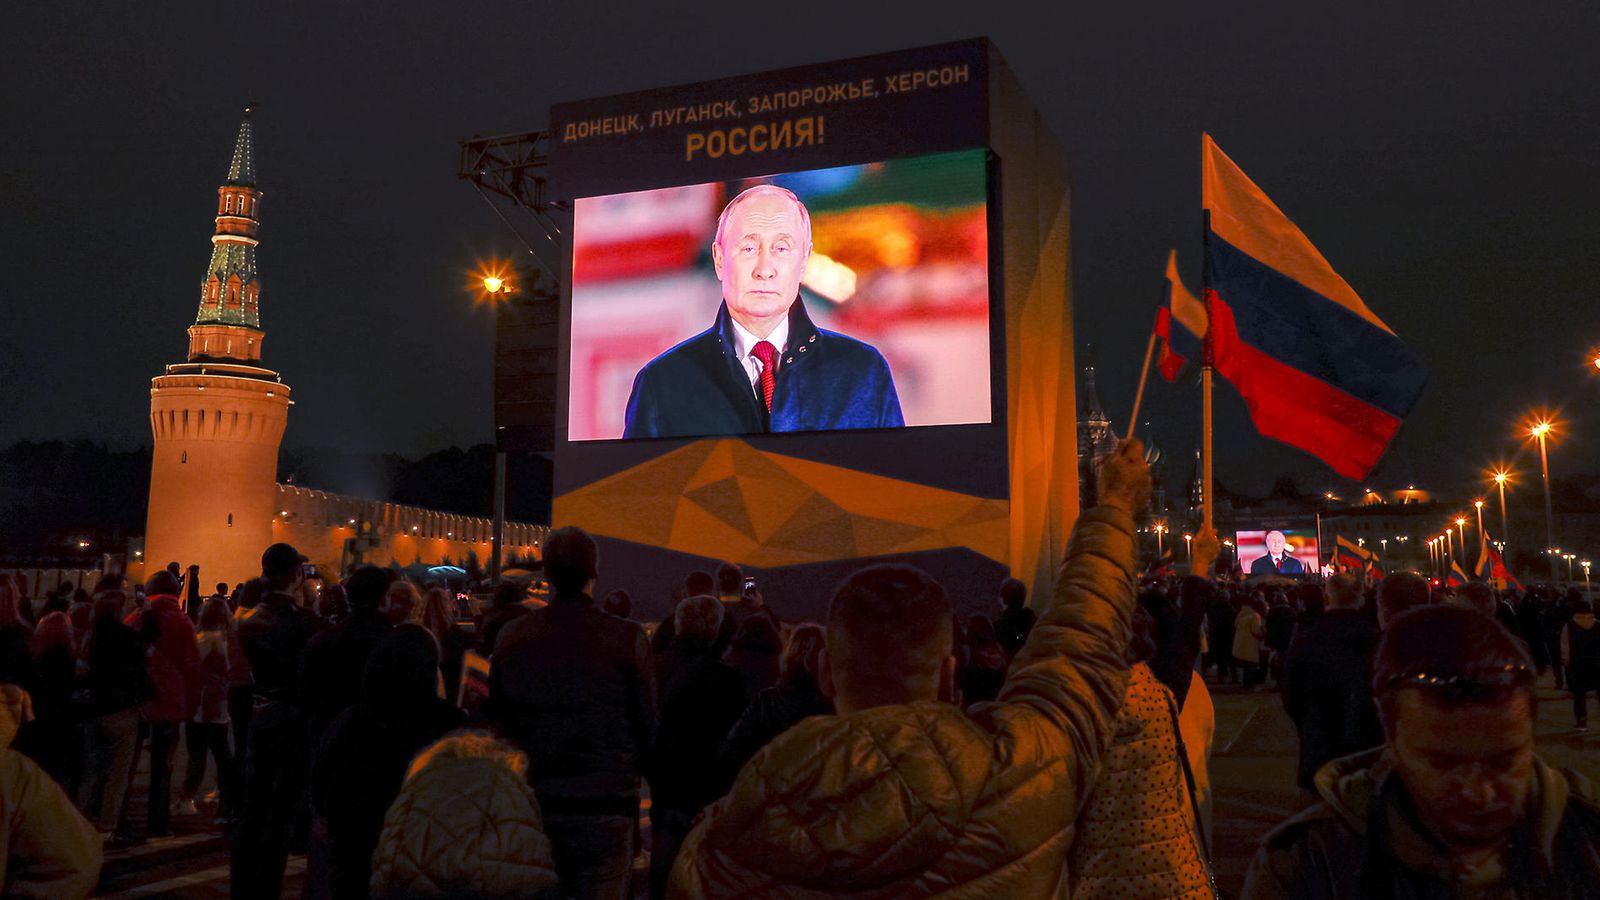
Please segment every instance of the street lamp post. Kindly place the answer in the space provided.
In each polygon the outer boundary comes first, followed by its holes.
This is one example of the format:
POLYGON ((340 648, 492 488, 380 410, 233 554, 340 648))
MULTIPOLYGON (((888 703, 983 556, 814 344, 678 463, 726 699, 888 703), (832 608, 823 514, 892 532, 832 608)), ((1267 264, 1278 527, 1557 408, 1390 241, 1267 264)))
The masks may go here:
MULTIPOLYGON (((490 556, 490 582, 497 591, 500 586, 505 559, 505 537, 506 475, 507 453, 502 443, 497 428, 493 464, 492 525, 490 556)), ((503 299, 509 294, 517 292, 517 286, 499 275, 490 272, 482 278, 483 291, 492 299, 503 299)))
POLYGON ((1505 493, 1505 487, 1510 475, 1509 470, 1496 471, 1493 477, 1498 489, 1500 505, 1501 523, 1502 527, 1501 538, 1502 551, 1509 546, 1509 536, 1507 520, 1505 493))
POLYGON ((1572 580, 1572 564, 1576 554, 1564 554, 1563 557, 1567 563, 1567 571, 1568 577, 1567 581, 1570 583, 1572 580))
POLYGON ((1487 540, 1483 527, 1483 513, 1484 501, 1481 498, 1473 500, 1477 515, 1477 526, 1480 538, 1480 542, 1486 544, 1487 540))
POLYGON ((1587 593, 1590 588, 1590 576, 1591 560, 1582 560, 1580 564, 1583 570, 1585 577, 1585 592, 1587 593))
POLYGON ((1186 560, 1192 560, 1192 533, 1186 533, 1183 535, 1186 545, 1186 560))
MULTIPOLYGON (((1540 421, 1531 428, 1530 432, 1538 441, 1540 450, 1541 468, 1543 482, 1547 532, 1546 548, 1554 548, 1553 508, 1548 461, 1546 437, 1552 426, 1549 421, 1540 421)), ((1552 580, 1556 580, 1558 576, 1555 557, 1550 554, 1550 574, 1552 580)))
POLYGON ((1453 526, 1448 525, 1445 532, 1446 542, 1446 563, 1442 568, 1448 573, 1448 563, 1454 561, 1454 547, 1453 526))

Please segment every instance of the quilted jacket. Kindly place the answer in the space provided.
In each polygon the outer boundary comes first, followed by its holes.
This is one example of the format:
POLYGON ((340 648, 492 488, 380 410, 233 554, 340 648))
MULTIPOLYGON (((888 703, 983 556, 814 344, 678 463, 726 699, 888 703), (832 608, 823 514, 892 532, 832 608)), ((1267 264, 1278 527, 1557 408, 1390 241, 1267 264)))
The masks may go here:
POLYGON ((62 790, 39 766, 18 752, 0 748, 0 834, 0 895, 9 898, 49 898, 53 900, 72 900, 89 896, 99 877, 103 856, 100 838, 62 790))
POLYGON ((534 898, 554 896, 560 890, 551 850, 534 794, 524 779, 497 761, 477 758, 443 758, 434 760, 409 780, 385 816, 383 830, 372 861, 371 893, 373 898, 534 898))
POLYGON ((1126 702, 1117 720, 1116 734, 1078 820, 1078 832, 1067 866, 1074 900, 1155 900, 1161 898, 1204 900, 1212 896, 1194 819, 1194 810, 1179 758, 1172 710, 1176 707, 1168 690, 1142 662, 1133 668, 1126 702))
POLYGON ((1080 516, 1052 601, 1015 659, 998 700, 963 711, 941 701, 878 707, 846 715, 810 717, 777 737, 743 768, 730 793, 703 814, 677 856, 669 895, 679 897, 820 897, 847 893, 856 898, 1026 898, 1065 895, 1061 875, 1077 810, 1108 743, 1127 688, 1128 668, 1124 659, 1133 608, 1133 525, 1128 513, 1104 506, 1080 516))

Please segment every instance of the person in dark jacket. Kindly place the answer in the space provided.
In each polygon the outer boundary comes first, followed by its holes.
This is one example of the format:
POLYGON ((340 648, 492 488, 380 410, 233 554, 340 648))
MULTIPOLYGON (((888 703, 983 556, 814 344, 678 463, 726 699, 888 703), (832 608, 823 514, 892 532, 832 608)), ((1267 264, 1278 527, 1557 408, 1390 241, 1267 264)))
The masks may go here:
POLYGON ((1539 675, 1543 676, 1550 666, 1549 647, 1543 638, 1540 606, 1534 594, 1530 590, 1516 604, 1517 627, 1514 633, 1528 646, 1539 675))
POLYGON ((1273 591, 1265 617, 1266 635, 1263 648, 1269 653, 1269 669, 1276 682, 1281 688, 1284 657, 1292 640, 1296 626, 1296 614, 1282 591, 1273 591))
POLYGON ((811 250, 810 213, 790 190, 764 183, 740 192, 723 210, 711 248, 713 267, 722 285, 723 302, 710 328, 657 356, 637 372, 626 407, 624 437, 689 437, 730 434, 899 427, 905 424, 890 367, 877 349, 857 339, 813 325, 798 290, 811 250))
MULTIPOLYGON (((139 633, 121 623, 122 609, 128 598, 122 591, 108 591, 96 596, 92 629, 86 650, 86 665, 78 712, 84 720, 84 777, 79 787, 78 804, 93 821, 103 840, 110 837, 118 824, 131 782, 138 741, 139 706, 155 696, 145 663, 147 644, 139 633)), ((117 836, 119 843, 130 843, 133 838, 125 833, 117 836)))
POLYGON ((76 751, 78 740, 78 722, 71 701, 77 677, 73 633, 69 618, 65 612, 52 612, 41 618, 30 642, 34 676, 30 691, 34 714, 34 719, 21 727, 13 747, 32 759, 71 794, 76 790, 81 760, 76 751))
POLYGON ((523 602, 527 594, 527 585, 510 580, 502 582, 495 592, 493 604, 489 610, 483 613, 478 629, 479 635, 479 652, 486 657, 492 656, 500 633, 508 624, 532 612, 534 608, 523 602))
MULTIPOLYGON (((739 625, 722 659, 740 674, 744 688, 744 706, 753 701, 758 694, 775 684, 779 676, 782 639, 776 624, 766 615, 749 615, 739 625)), ((725 614, 732 612, 725 606, 725 614)), ((660 686, 665 690, 664 682, 660 686)))
POLYGON ((1557 690, 1566 690, 1566 666, 1561 662, 1560 647, 1560 639, 1571 616, 1571 611, 1560 596, 1549 597, 1546 603, 1543 621, 1544 625, 1544 634, 1548 653, 1553 663, 1555 686, 1557 690))
POLYGON ((964 651, 961 655, 958 679, 963 705, 967 706, 995 699, 1005 680, 1008 660, 995 634, 992 622, 986 616, 974 615, 968 618, 964 639, 964 651))
POLYGON ((630 879, 641 770, 645 755, 654 742, 656 707, 650 655, 642 627, 600 611, 590 593, 599 569, 595 542, 583 530, 569 527, 554 530, 545 541, 543 562, 554 594, 549 605, 518 618, 503 630, 496 643, 485 715, 533 760, 531 779, 551 837, 557 868, 567 893, 584 897, 623 897, 630 879))
POLYGON ((297 593, 304 576, 300 555, 292 545, 280 543, 269 546, 262 556, 263 597, 254 614, 240 624, 239 637, 254 674, 255 709, 247 742, 242 814, 235 830, 230 860, 230 894, 235 899, 280 897, 294 820, 303 803, 309 756, 304 699, 301 694, 300 658, 319 625, 316 617, 297 604, 297 593))
POLYGON ((1316 622, 1297 633, 1287 655, 1283 684, 1283 703, 1299 734, 1298 787, 1310 792, 1316 772, 1328 761, 1374 747, 1384 741, 1369 681, 1372 656, 1378 644, 1379 632, 1362 610, 1361 583, 1354 573, 1343 573, 1331 579, 1326 590, 1327 610, 1316 622))
POLYGON ((31 609, 31 604, 9 577, 0 576, 0 683, 16 685, 26 690, 32 682, 32 659, 29 648, 33 627, 23 612, 31 609))
POLYGON ((1576 730, 1583 732, 1588 731, 1587 696, 1592 690, 1600 698, 1600 629, 1589 600, 1578 600, 1572 605, 1573 615, 1562 634, 1560 645, 1561 659, 1567 668, 1569 686, 1572 696, 1576 730))
POLYGON ((366 657, 361 683, 364 701, 339 713, 326 730, 314 756, 311 773, 312 857, 320 863, 308 872, 307 897, 367 898, 372 860, 387 809, 399 793, 408 766, 417 752, 465 722, 465 715, 452 704, 437 697, 435 690, 439 655, 433 638, 418 625, 402 625, 387 633, 366 657))
POLYGON ((1501 626, 1476 611, 1448 604, 1409 611, 1388 622, 1375 660, 1372 682, 1386 737, 1383 746, 1329 763, 1316 777, 1317 803, 1266 835, 1248 871, 1243 900, 1420 900, 1468 897, 1582 900, 1600 895, 1600 796, 1587 778, 1547 766, 1535 752, 1536 676, 1528 655, 1501 626))
POLYGON ((367 661, 376 646, 388 636, 393 626, 379 610, 379 605, 396 576, 392 570, 364 564, 353 571, 344 586, 345 599, 351 608, 351 615, 338 625, 319 632, 306 644, 300 670, 301 692, 305 698, 310 740, 314 747, 328 724, 343 710, 361 701, 362 680, 367 661))
POLYGON ((791 632, 780 660, 780 675, 778 683, 764 691, 746 708, 718 750, 718 763, 724 774, 724 788, 733 782, 739 771, 761 748, 794 725, 810 716, 832 714, 834 710, 832 701, 822 693, 817 681, 825 634, 822 626, 806 622, 791 632))
POLYGON ((1237 683, 1243 672, 1233 661, 1234 628, 1237 610, 1225 592, 1218 591, 1207 613, 1208 648, 1216 669, 1218 682, 1237 683))
POLYGON ((1221 549, 1215 530, 1201 528, 1195 534, 1191 545, 1189 574, 1178 583, 1178 605, 1175 610, 1163 595, 1161 603, 1146 604, 1143 596, 1140 601, 1152 618, 1156 648, 1146 664, 1156 678, 1171 691, 1181 711, 1193 681, 1195 666, 1200 657, 1201 629, 1208 611, 1218 599, 1218 592, 1209 575, 1221 549))
POLYGON ((652 810, 651 895, 658 900, 663 897, 675 854, 695 815, 719 796, 724 787, 714 760, 716 751, 745 707, 745 681, 737 670, 717 659, 714 648, 726 609, 716 597, 700 596, 686 599, 675 611, 675 639, 660 690, 660 717, 657 737, 646 773, 651 788, 652 810))
POLYGON ((1014 657, 1023 645, 1037 618, 1036 614, 1026 606, 1027 592, 1026 584, 1015 578, 1007 577, 998 589, 1001 612, 994 622, 994 632, 1008 658, 1014 657))

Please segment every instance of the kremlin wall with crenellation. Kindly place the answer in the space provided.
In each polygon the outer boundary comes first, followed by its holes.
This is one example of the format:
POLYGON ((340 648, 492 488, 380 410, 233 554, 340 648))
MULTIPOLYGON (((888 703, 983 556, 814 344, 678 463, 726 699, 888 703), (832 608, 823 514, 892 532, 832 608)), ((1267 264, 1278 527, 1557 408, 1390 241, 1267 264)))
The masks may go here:
MULTIPOLYGON (((278 454, 293 401, 290 389, 278 373, 262 366, 264 332, 260 320, 261 279, 255 267, 262 193, 256 183, 252 126, 248 107, 238 130, 226 180, 219 188, 210 264, 202 281, 198 314, 190 329, 187 361, 169 365, 151 384, 152 470, 143 559, 130 560, 129 578, 143 578, 145 566, 198 565, 200 585, 236 584, 260 574, 259 561, 265 547, 280 540, 294 544, 325 577, 335 578, 352 563, 461 563, 471 555, 486 563, 492 553, 491 519, 465 516, 277 483, 278 454)), ((546 526, 507 522, 505 559, 536 558, 546 526)))

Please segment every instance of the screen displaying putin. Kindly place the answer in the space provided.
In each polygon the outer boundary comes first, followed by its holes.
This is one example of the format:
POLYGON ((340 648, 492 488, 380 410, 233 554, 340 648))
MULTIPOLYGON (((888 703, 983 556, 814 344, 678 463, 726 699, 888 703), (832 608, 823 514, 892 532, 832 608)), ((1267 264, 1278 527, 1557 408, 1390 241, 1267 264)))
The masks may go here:
POLYGON ((693 437, 990 423, 992 415, 988 154, 974 150, 575 200, 567 436, 573 441, 693 437))
POLYGON ((1269 527, 1258 530, 1238 530, 1235 535, 1240 570, 1247 576, 1300 576, 1317 574, 1320 569, 1316 526, 1312 524, 1305 527, 1269 527))

